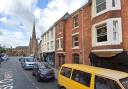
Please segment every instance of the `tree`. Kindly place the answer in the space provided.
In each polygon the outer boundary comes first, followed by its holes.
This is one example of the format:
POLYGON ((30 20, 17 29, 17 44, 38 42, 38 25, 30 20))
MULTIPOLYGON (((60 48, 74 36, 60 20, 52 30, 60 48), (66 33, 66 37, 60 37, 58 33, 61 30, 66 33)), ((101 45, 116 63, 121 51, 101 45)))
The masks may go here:
POLYGON ((5 51, 7 50, 3 47, 0 47, 0 54, 3 53, 7 52, 5 51))

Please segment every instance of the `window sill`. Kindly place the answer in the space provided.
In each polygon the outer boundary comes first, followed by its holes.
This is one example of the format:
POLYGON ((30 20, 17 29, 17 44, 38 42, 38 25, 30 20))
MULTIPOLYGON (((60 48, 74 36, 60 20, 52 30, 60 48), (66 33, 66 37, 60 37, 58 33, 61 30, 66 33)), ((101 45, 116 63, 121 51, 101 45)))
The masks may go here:
POLYGON ((58 51, 63 50, 63 48, 59 48, 57 49, 58 51))
POLYGON ((78 26, 76 27, 74 27, 73 30, 77 29, 78 28, 80 27, 78 26))
POLYGON ((79 47, 74 47, 71 49, 79 49, 79 47))
POLYGON ((93 17, 94 18, 107 12, 115 10, 121 10, 121 8, 117 8, 113 7, 110 9, 106 9, 102 11, 97 13, 96 11, 95 14, 93 17))
POLYGON ((102 46, 109 45, 121 45, 121 42, 117 41, 119 42, 115 41, 111 42, 105 41, 106 42, 101 42, 93 44, 92 43, 92 47, 102 46))

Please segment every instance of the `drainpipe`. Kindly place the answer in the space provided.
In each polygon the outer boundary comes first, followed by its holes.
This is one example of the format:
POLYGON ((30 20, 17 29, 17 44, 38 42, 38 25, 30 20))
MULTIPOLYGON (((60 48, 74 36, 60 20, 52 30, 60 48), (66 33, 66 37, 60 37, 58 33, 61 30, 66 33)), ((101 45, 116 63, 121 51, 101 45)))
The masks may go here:
POLYGON ((83 27, 84 23, 84 18, 83 14, 84 16, 83 9, 84 8, 81 8, 82 12, 82 52, 83 64, 85 64, 85 54, 84 41, 84 25, 83 27))

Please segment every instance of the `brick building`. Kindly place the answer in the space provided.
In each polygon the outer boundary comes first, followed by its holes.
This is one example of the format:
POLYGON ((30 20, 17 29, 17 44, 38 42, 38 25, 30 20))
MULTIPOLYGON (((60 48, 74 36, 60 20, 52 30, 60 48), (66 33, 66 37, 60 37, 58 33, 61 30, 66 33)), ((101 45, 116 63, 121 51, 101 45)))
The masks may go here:
POLYGON ((8 54, 6 55, 13 56, 26 56, 28 52, 28 46, 18 46, 14 48, 8 48, 6 52, 8 54))
POLYGON ((108 68, 126 70, 127 72, 128 68, 128 52, 127 54, 128 49, 128 45, 127 41, 128 35, 127 36, 128 15, 127 16, 128 5, 127 7, 128 1, 126 0, 102 0, 100 3, 100 0, 92 0, 92 15, 91 13, 92 21, 92 48, 90 56, 91 64, 95 66, 99 66, 108 68))
POLYGON ((58 22, 57 20, 56 29, 56 66, 58 67, 62 65, 64 63, 76 63, 89 64, 94 66, 98 66, 107 68, 118 69, 122 69, 127 70, 128 64, 128 38, 127 32, 128 18, 128 14, 127 9, 128 11, 128 5, 127 7, 128 1, 126 0, 89 0, 89 2, 85 5, 80 8, 76 11, 74 12, 65 19, 61 18, 58 22))
POLYGON ((65 60, 65 49, 66 45, 65 40, 66 39, 65 34, 66 36, 65 32, 66 28, 65 29, 67 19, 69 16, 69 14, 67 13, 55 23, 55 52, 56 50, 55 58, 56 56, 55 60, 56 58, 55 63, 56 65, 54 66, 59 67, 63 64, 66 63, 65 60))

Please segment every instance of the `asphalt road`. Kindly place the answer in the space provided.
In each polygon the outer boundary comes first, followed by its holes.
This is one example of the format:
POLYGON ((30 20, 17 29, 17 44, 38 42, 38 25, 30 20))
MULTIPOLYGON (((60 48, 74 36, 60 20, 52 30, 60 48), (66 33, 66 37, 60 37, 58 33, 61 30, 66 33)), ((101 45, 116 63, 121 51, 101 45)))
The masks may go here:
POLYGON ((22 69, 21 65, 18 59, 18 57, 10 57, 10 59, 5 62, 4 61, 1 65, 0 63, 0 89, 57 89, 56 81, 55 80, 53 81, 41 82, 37 82, 36 78, 32 76, 32 71, 30 70, 26 70, 22 69))

